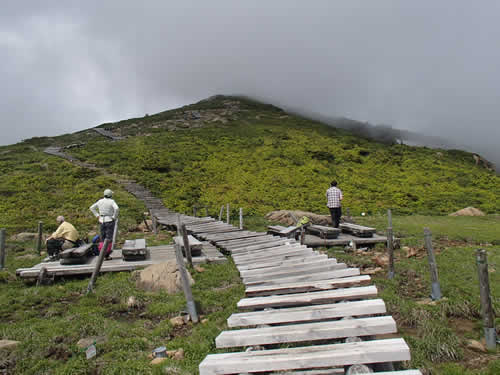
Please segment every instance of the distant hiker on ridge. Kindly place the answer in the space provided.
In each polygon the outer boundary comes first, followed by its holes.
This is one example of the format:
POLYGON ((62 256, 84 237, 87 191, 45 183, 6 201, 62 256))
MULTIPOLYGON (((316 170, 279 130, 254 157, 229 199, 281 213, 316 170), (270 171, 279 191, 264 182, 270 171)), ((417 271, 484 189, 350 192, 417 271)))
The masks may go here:
POLYGON ((99 218, 100 228, 100 240, 103 241, 107 238, 109 241, 107 257, 108 259, 109 257, 114 231, 115 222, 118 216, 119 208, 115 201, 111 198, 113 193, 109 188, 104 191, 104 197, 92 205, 90 209, 94 216, 99 218))
POLYGON ((332 224, 335 228, 339 227, 340 220, 342 212, 341 211, 341 202, 343 198, 342 192, 337 186, 337 181, 331 181, 331 186, 326 192, 327 203, 327 207, 329 208, 332 220, 332 224))
POLYGON ((67 249, 78 246, 79 242, 79 235, 77 231, 74 226, 70 223, 65 221, 65 219, 63 216, 59 216, 55 219, 59 225, 56 231, 49 236, 46 241, 47 251, 49 256, 49 260, 56 260, 58 257, 60 252, 67 249))

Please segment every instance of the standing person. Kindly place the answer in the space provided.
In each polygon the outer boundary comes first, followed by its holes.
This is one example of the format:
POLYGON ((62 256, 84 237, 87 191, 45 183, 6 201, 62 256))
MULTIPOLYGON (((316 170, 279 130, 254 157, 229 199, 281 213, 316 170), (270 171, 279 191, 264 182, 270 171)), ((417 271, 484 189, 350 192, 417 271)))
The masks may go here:
POLYGON ((329 208, 332 220, 332 224, 335 228, 339 228, 340 219, 342 214, 341 209, 341 202, 343 198, 342 192, 337 186, 337 181, 331 181, 331 186, 326 192, 327 203, 327 207, 329 208))
POLYGON ((99 218, 100 228, 100 240, 103 241, 106 239, 110 240, 108 249, 103 249, 108 252, 106 255, 106 259, 110 259, 109 255, 111 254, 111 244, 113 237, 115 222, 118 216, 119 208, 115 201, 111 198, 113 193, 109 188, 104 191, 104 197, 92 205, 90 209, 94 216, 99 218))
POLYGON ((64 217, 60 215, 55 219, 59 225, 55 232, 54 232, 46 239, 47 252, 49 256, 49 260, 57 260, 60 252, 67 249, 78 246, 79 240, 79 236, 78 232, 72 224, 68 222, 66 222, 64 217))

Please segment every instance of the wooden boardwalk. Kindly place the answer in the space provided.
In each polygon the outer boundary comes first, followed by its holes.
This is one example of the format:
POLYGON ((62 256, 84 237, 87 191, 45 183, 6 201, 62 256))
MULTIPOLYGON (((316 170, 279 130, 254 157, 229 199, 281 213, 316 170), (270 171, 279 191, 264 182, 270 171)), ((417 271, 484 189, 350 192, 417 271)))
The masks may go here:
POLYGON ((93 130, 103 136, 111 139, 115 141, 125 139, 125 137, 119 136, 118 136, 107 130, 103 128, 93 128, 93 130))
MULTIPOLYGON (((131 271, 146 267, 153 264, 157 264, 176 259, 175 254, 174 245, 164 245, 160 246, 154 246, 148 247, 148 255, 146 260, 132 261, 124 261, 120 250, 114 250, 112 254, 112 260, 104 261, 100 273, 111 272, 131 271)), ((98 257, 90 257, 85 264, 75 265, 61 265, 59 261, 53 262, 43 262, 29 268, 21 268, 16 270, 16 274, 23 278, 34 278, 39 276, 41 268, 45 267, 47 276, 62 276, 73 275, 92 274, 98 257)), ((214 246, 204 241, 203 245, 201 255, 192 258, 193 264, 212 263, 222 263, 227 261, 227 258, 222 255, 214 246)))
POLYGON ((402 338, 382 338, 397 334, 396 324, 392 316, 387 316, 384 302, 377 297, 378 292, 368 275, 360 275, 359 268, 352 268, 293 240, 257 232, 243 230, 211 218, 195 218, 164 210, 155 210, 157 222, 172 229, 176 228, 178 216, 193 236, 201 240, 206 240, 232 256, 245 286, 246 297, 239 301, 237 305, 240 312, 231 315, 227 320, 228 330, 222 332, 216 339, 216 347, 231 349, 229 353, 208 355, 199 366, 200 375, 265 373, 270 374, 344 374, 352 365, 366 365, 377 374, 410 375, 422 375, 418 370, 394 371, 391 363, 411 360, 409 348, 402 338))

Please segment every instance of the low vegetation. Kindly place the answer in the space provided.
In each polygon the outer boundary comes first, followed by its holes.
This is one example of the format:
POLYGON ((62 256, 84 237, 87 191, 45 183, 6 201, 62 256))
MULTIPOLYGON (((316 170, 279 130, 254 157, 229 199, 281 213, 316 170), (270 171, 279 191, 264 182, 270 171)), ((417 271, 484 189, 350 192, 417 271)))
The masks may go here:
MULTIPOLYGON (((497 174, 475 163, 470 153, 419 148, 393 143, 381 143, 286 113, 275 107, 241 99, 219 97, 183 108, 103 126, 129 138, 114 143, 89 130, 57 137, 34 138, 15 145, 0 147, 0 227, 7 230, 7 268, 0 272, 0 339, 18 340, 22 343, 13 351, 0 357, 0 372, 24 374, 57 374, 196 373, 199 362, 209 353, 216 351, 214 339, 225 326, 225 320, 233 312, 244 291, 233 263, 203 266, 203 272, 190 270, 196 282, 193 292, 204 322, 174 327, 170 320, 185 308, 184 295, 146 292, 137 289, 130 273, 107 274, 99 278, 95 294, 84 296, 88 278, 57 279, 50 285, 37 286, 17 279, 14 270, 38 263, 43 258, 35 252, 35 242, 15 240, 12 235, 22 232, 35 232, 39 221, 43 221, 46 234, 56 229, 55 217, 62 213, 85 237, 98 228, 88 208, 109 186, 121 208, 119 241, 146 236, 148 245, 171 243, 171 234, 163 233, 159 236, 137 232, 137 226, 144 218, 145 206, 123 189, 117 181, 127 178, 135 179, 163 199, 166 206, 188 214, 195 205, 208 206, 210 215, 217 216, 221 205, 230 202, 234 219, 240 206, 244 209, 246 227, 263 231, 268 223, 262 216, 269 211, 280 209, 300 209, 326 214, 324 192, 333 178, 337 179, 345 195, 344 205, 355 215, 366 213, 365 217, 356 217, 357 221, 384 231, 387 225, 386 208, 392 208, 395 234, 401 238, 402 248, 396 252, 396 278, 387 281, 385 267, 374 275, 374 281, 412 351, 412 362, 406 365, 439 374, 493 375, 500 372, 500 354, 473 351, 468 340, 479 340, 482 335, 474 251, 481 246, 488 251, 493 302, 496 310, 500 308, 499 237, 500 181, 497 174), (444 300, 429 304, 430 284, 423 239, 424 226, 432 230, 444 300), (44 147, 86 144, 66 150, 74 156, 102 168, 98 170, 82 168, 42 152, 44 147), (183 348, 185 357, 153 366, 148 356, 154 348, 164 345, 170 350, 183 348), (88 361, 77 343, 80 339, 98 336, 97 357, 88 361), (450 217, 443 215, 472 205, 490 214, 483 217, 450 217), (131 306, 127 302, 131 295, 137 302, 131 306)), ((386 249, 377 247, 368 251, 346 252, 341 248, 324 249, 329 255, 365 269, 376 268, 376 257, 386 249)))

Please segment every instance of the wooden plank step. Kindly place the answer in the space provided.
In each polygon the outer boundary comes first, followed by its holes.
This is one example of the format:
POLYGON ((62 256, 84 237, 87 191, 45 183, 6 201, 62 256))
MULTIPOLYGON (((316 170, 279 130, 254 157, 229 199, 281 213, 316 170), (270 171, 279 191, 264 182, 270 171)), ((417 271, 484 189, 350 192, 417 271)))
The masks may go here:
POLYGON ((298 243, 294 240, 292 241, 288 239, 280 239, 276 239, 268 240, 264 242, 256 244, 250 245, 231 246, 227 246, 227 249, 231 251, 232 254, 239 254, 253 250, 257 250, 265 248, 274 247, 278 245, 289 245, 293 243, 298 243))
POLYGON ((239 245, 243 246, 248 245, 256 244, 264 242, 272 241, 276 239, 277 238, 273 236, 263 235, 265 236, 250 237, 242 238, 238 238, 226 240, 219 240, 217 241, 220 246, 231 247, 236 247, 239 245))
POLYGON ((333 258, 326 258, 320 256, 314 257, 310 257, 307 261, 305 260, 291 264, 285 265, 282 264, 277 266, 247 270, 239 270, 240 276, 243 277, 248 277, 260 275, 265 274, 269 272, 286 271, 294 271, 297 267, 312 266, 322 264, 328 264, 337 263, 337 260, 333 258))
POLYGON ((247 264, 249 263, 272 259, 288 259, 294 257, 307 255, 314 254, 314 250, 302 247, 298 247, 292 248, 288 247, 280 248, 263 254, 254 256, 256 257, 247 256, 239 258, 233 258, 235 264, 247 264))
POLYGON ((200 375, 227 374, 238 374, 244 372, 255 372, 276 371, 330 367, 337 367, 356 364, 394 362, 411 360, 409 348, 403 339, 393 339, 377 340, 361 342, 279 349, 208 355, 199 365, 200 375))
POLYGON ((348 223, 342 223, 338 225, 342 232, 349 233, 359 237, 372 237, 376 230, 375 228, 367 227, 359 225, 348 223))
MULTIPOLYGON (((201 251, 202 247, 203 247, 203 243, 191 235, 188 235, 188 239, 189 245, 191 249, 196 249, 201 251)), ((184 246, 184 241, 182 236, 175 236, 174 239, 175 244, 179 245, 183 250, 184 246)))
POLYGON ((275 267, 292 265, 306 263, 310 262, 316 259, 321 260, 325 260, 329 257, 325 254, 314 253, 309 256, 287 260, 269 260, 258 263, 253 263, 245 265, 240 265, 237 267, 239 271, 251 270, 262 269, 270 267, 275 267))
MULTIPOLYGON (((309 370, 299 371, 273 372, 272 375, 333 375, 344 375, 345 373, 344 368, 335 368, 331 369, 309 370)), ((398 370, 400 371, 377 372, 373 374, 377 375, 422 375, 421 370, 398 370)))
POLYGON ((285 243, 273 243, 269 245, 267 243, 262 245, 258 248, 244 251, 237 253, 233 253, 231 254, 234 259, 242 259, 246 257, 251 257, 253 258, 260 257, 273 252, 278 252, 285 249, 304 249, 313 250, 303 245, 300 245, 300 243, 293 243, 289 244, 285 243))
POLYGON ((373 335, 389 334, 397 332, 396 323, 391 316, 381 316, 379 317, 373 317, 312 323, 287 325, 281 326, 224 331, 215 339, 217 348, 240 347, 244 347, 258 345, 266 345, 286 343, 294 343, 310 341, 339 339, 354 336, 361 337, 373 335))
MULTIPOLYGON (((266 234, 261 232, 241 231, 237 232, 233 232, 225 234, 217 234, 213 236, 213 237, 217 237, 216 241, 218 242, 225 243, 231 243, 231 241, 235 241, 255 238, 262 237, 266 236, 266 234)), ((211 238, 212 236, 209 236, 208 239, 213 240, 215 240, 211 238)))
POLYGON ((247 297, 251 297, 286 294, 311 292, 341 288, 369 285, 371 279, 369 275, 361 275, 359 276, 355 276, 340 278, 333 278, 329 280, 313 281, 277 284, 278 285, 250 286, 246 287, 245 293, 247 297))
POLYGON ((270 296, 247 298, 241 299, 237 304, 238 309, 249 310, 263 309, 269 307, 300 306, 315 304, 326 304, 342 300, 364 299, 378 296, 377 295, 377 288, 373 285, 369 286, 365 286, 317 292, 291 294, 285 295, 270 296))
POLYGON ((347 268, 339 270, 332 271, 320 272, 313 274, 307 273, 302 275, 298 275, 284 278, 281 278, 276 280, 272 279, 264 280, 257 282, 248 283, 247 286, 274 286, 283 284, 287 283, 308 282, 325 280, 329 280, 333 278, 340 278, 352 276, 357 276, 361 274, 358 268, 347 268))
POLYGON ((288 278, 294 276, 298 276, 306 274, 317 273, 337 270, 342 269, 346 269, 347 265, 344 263, 338 263, 334 262, 330 263, 326 261, 319 264, 310 265, 296 266, 293 270, 287 269, 283 270, 271 271, 263 274, 248 276, 242 278, 243 283, 247 285, 269 279, 278 280, 284 278, 288 278))
POLYGON ((342 318, 348 316, 362 316, 384 314, 386 313, 385 302, 381 299, 371 299, 373 300, 352 301, 329 304, 289 308, 271 309, 262 311, 235 313, 230 316, 227 320, 228 327, 244 327, 261 325, 286 324, 304 322, 309 322, 336 319, 342 318))

